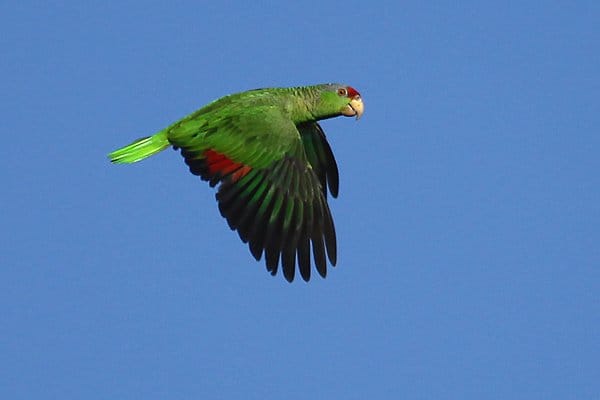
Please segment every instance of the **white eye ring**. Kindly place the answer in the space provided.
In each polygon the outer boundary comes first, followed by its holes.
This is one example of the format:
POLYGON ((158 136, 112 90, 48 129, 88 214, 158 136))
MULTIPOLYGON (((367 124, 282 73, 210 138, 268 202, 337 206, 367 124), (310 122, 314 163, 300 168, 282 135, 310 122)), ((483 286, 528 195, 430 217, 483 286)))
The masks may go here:
POLYGON ((343 97, 347 96, 347 90, 344 88, 339 88, 337 92, 339 96, 343 96, 343 97))

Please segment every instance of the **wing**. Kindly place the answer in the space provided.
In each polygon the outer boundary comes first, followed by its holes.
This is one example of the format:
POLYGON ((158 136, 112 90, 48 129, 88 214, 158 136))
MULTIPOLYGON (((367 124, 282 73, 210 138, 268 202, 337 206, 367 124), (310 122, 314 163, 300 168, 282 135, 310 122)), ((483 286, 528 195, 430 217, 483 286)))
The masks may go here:
POLYGON ((328 143, 325 135, 319 124, 314 122, 299 124, 298 129, 301 135, 305 151, 309 162, 312 166, 319 180, 325 195, 327 195, 326 187, 328 187, 331 194, 335 199, 338 195, 339 185, 339 176, 338 167, 332 151, 328 143))
POLYGON ((172 144, 181 148, 181 152, 192 173, 208 181, 212 186, 221 183, 216 196, 222 216, 226 218, 231 229, 237 230, 243 242, 248 243, 252 255, 259 261, 264 253, 267 268, 274 276, 280 263, 284 276, 290 282, 294 279, 296 260, 302 277, 307 282, 311 277, 311 247, 316 269, 321 276, 326 277, 326 255, 332 265, 336 263, 336 235, 332 218, 319 177, 309 162, 298 130, 290 119, 285 117, 277 107, 266 106, 242 110, 234 115, 207 118, 200 131, 185 138, 181 135, 173 134, 172 144))

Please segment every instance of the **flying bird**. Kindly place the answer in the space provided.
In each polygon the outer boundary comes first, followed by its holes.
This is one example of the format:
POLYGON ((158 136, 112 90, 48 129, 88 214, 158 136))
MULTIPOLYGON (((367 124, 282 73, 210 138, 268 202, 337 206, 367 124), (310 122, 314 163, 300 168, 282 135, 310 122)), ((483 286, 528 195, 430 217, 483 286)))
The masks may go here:
POLYGON ((322 84, 313 86, 259 89, 225 96, 209 104, 151 136, 142 138, 109 154, 110 161, 117 164, 138 162, 169 147, 180 151, 191 173, 208 182, 212 188, 219 183, 216 197, 220 211, 232 230, 236 230, 244 243, 248 243, 250 252, 258 262, 264 254, 267 270, 274 276, 280 264, 285 279, 291 283, 295 276, 296 260, 301 277, 308 282, 311 275, 311 247, 316 271, 324 278, 327 272, 326 254, 331 265, 335 267, 337 257, 335 228, 327 200, 327 190, 335 198, 338 194, 339 182, 338 167, 323 130, 317 121, 339 116, 360 117, 363 113, 363 103, 359 92, 350 86, 339 84, 322 84))

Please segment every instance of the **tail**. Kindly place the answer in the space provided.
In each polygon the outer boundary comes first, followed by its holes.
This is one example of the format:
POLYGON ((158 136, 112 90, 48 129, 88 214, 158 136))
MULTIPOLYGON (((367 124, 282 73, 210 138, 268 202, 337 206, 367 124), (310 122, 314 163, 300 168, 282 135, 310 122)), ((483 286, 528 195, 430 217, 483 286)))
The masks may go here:
POLYGON ((166 135, 166 131, 162 131, 152 136, 141 138, 128 145, 114 151, 109 154, 108 156, 111 162, 119 164, 126 163, 132 163, 137 162, 153 155, 167 148, 171 145, 168 140, 166 135))

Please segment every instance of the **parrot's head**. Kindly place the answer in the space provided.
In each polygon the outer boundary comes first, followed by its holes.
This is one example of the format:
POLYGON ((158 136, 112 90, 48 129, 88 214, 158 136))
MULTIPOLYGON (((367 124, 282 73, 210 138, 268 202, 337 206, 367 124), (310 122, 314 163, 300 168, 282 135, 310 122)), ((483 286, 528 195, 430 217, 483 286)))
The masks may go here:
POLYGON ((319 106, 325 114, 332 117, 340 115, 359 118, 363 115, 364 107, 360 94, 357 90, 350 86, 339 84, 327 84, 322 86, 322 91, 320 97, 319 106))

